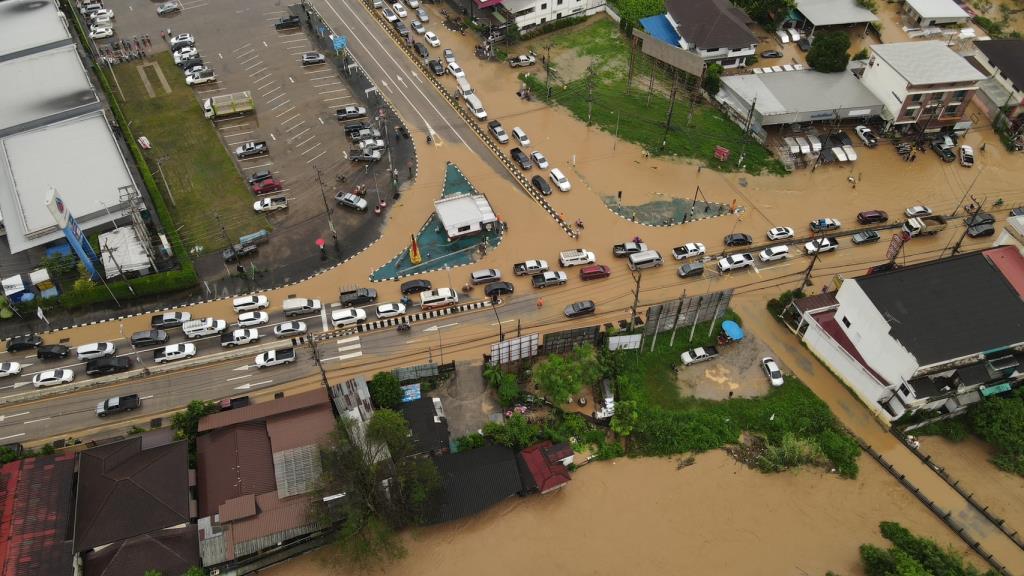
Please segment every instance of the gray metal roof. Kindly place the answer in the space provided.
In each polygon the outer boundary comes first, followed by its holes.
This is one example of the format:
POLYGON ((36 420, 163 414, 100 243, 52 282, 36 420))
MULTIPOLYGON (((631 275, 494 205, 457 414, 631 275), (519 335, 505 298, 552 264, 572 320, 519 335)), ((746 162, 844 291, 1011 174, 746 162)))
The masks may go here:
MULTIPOLYGON (((32 0, 6 0, 0 3, 0 60, 15 57, 20 53, 61 43, 70 43, 72 39, 64 17, 57 8, 56 2, 32 0)), ((8 88, 11 84, 4 83, 8 88)))
POLYGON ((66 46, 0 62, 0 85, 5 86, 0 92, 0 137, 84 113, 100 109, 100 101, 91 84, 85 69, 74 45, 66 46))
POLYGON ((765 117, 765 124, 770 124, 769 117, 774 115, 837 109, 841 110, 877 107, 881 105, 880 100, 849 72, 835 73, 822 73, 811 70, 725 76, 721 79, 731 90, 749 103, 756 99, 756 110, 765 117))
POLYGON ((878 17, 870 11, 858 5, 855 0, 796 0, 796 8, 816 27, 849 24, 873 22, 878 21, 878 17))
POLYGON ((981 81, 985 76, 941 41, 920 41, 898 43, 872 45, 870 49, 912 85, 932 84, 954 82, 981 81))
POLYGON ((965 21, 969 16, 957 3, 952 0, 906 0, 908 5, 921 16, 925 18, 963 18, 965 21))

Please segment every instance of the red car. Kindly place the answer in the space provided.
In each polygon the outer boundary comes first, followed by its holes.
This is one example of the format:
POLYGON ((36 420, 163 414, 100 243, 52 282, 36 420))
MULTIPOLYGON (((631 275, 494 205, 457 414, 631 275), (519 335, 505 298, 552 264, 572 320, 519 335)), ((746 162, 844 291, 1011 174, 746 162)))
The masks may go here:
POLYGON ((252 189, 253 193, 258 195, 265 194, 282 190, 283 187, 281 181, 272 178, 252 183, 252 189))

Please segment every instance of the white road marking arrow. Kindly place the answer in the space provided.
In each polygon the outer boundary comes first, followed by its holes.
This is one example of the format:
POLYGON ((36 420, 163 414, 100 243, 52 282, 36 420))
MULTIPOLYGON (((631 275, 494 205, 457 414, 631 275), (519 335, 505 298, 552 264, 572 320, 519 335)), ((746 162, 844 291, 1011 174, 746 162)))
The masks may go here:
POLYGON ((250 368, 254 367, 256 365, 248 365, 248 364, 233 369, 233 371, 247 370, 250 368))
POLYGON ((248 390, 259 385, 268 384, 273 382, 273 380, 268 380, 255 383, 247 383, 234 388, 237 390, 248 390))
POLYGON ((440 325, 442 326, 435 325, 424 329, 423 331, 425 332, 429 332, 436 331, 440 329, 455 326, 459 324, 460 323, 450 323, 452 324, 440 325))
POLYGON ((8 418, 12 418, 27 415, 31 413, 29 412, 23 412, 21 413, 14 414, 8 415, 0 415, 0 422, 4 421, 8 418))
POLYGON ((27 385, 31 383, 30 381, 25 381, 27 382, 21 382, 13 384, 8 386, 0 387, 0 389, 16 389, 23 386, 27 385))

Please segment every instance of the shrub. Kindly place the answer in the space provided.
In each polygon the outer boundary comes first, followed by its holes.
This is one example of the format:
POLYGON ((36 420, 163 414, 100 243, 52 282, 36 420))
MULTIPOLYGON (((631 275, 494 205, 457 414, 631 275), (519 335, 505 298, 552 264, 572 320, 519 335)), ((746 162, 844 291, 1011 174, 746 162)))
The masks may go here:
POLYGON ((970 432, 968 425, 964 418, 959 417, 940 420, 915 429, 913 433, 918 435, 925 436, 930 435, 937 436, 941 436, 953 442, 960 442, 966 439, 970 432))
POLYGON ((857 461, 860 454, 860 446, 855 438, 847 434, 831 429, 824 431, 817 436, 817 442, 826 458, 830 461, 840 475, 846 478, 855 478, 860 470, 857 461))
POLYGON ((384 371, 376 373, 368 384, 371 399, 378 408, 384 408, 389 409, 397 407, 401 403, 403 394, 401 388, 399 380, 393 373, 384 371))
POLYGON ((527 447, 540 437, 540 427, 530 422, 521 414, 515 413, 503 423, 490 422, 486 424, 483 430, 483 435, 504 446, 517 450, 527 447))
POLYGON ((803 298, 807 295, 799 289, 785 291, 777 297, 769 300, 766 307, 774 319, 780 320, 784 310, 793 300, 803 298))
POLYGON ((852 57, 853 60, 865 60, 869 58, 869 52, 867 48, 863 48, 852 57))
POLYGON ((485 438, 482 434, 474 433, 456 439, 456 444, 459 452, 481 447, 487 442, 485 438))
POLYGON ((521 390, 518 384, 517 379, 514 374, 510 374, 508 378, 503 378, 502 382, 499 384, 497 392, 499 401, 503 407, 507 407, 512 406, 517 403, 521 395, 521 390))
POLYGON ((777 472, 808 464, 819 465, 823 463, 825 459, 821 449, 813 440, 806 438, 800 438, 791 433, 784 433, 781 444, 769 444, 766 448, 764 454, 758 459, 758 465, 763 472, 777 472))
POLYGON ((721 76, 724 70, 721 64, 717 63, 713 63, 707 66, 703 82, 703 86, 710 96, 714 96, 719 92, 721 85, 721 76))
POLYGON ((510 41, 515 41, 519 39, 527 39, 572 26, 583 22, 587 19, 584 17, 570 17, 556 20, 552 22, 539 27, 533 28, 526 32, 518 34, 518 38, 515 38, 510 41))

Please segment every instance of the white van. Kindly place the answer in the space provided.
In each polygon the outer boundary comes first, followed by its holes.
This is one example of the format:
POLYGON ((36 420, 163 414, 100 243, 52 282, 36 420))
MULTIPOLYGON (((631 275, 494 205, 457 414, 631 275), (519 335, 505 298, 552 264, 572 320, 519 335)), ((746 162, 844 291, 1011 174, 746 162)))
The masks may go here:
POLYGON ((316 299, 292 298, 284 300, 283 309, 286 317, 319 312, 322 306, 320 301, 316 299))
POLYGON ((426 310, 453 305, 458 303, 458 297, 456 292, 450 288, 444 287, 434 290, 420 293, 420 306, 422 310, 426 310))
POLYGON ((654 250, 646 250, 646 251, 635 253, 628 256, 628 265, 631 270, 636 270, 660 266, 664 263, 662 257, 658 251, 654 250))
POLYGON ((475 94, 475 92, 465 77, 461 77, 456 79, 457 84, 458 88, 458 95, 464 98, 475 94))
POLYGON ((183 332, 188 339, 219 334, 227 329, 227 325, 226 321, 208 317, 200 320, 193 320, 186 322, 182 325, 183 332))
POLYGON ((464 100, 466 104, 473 116, 480 120, 487 120, 487 113, 478 97, 474 94, 470 94, 464 97, 464 100))
POLYGON ((517 126, 512 129, 512 135, 520 144, 520 145, 525 147, 531 145, 531 141, 523 129, 517 126))

